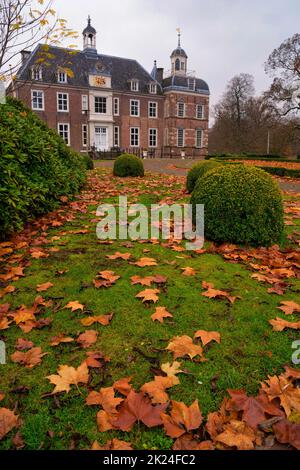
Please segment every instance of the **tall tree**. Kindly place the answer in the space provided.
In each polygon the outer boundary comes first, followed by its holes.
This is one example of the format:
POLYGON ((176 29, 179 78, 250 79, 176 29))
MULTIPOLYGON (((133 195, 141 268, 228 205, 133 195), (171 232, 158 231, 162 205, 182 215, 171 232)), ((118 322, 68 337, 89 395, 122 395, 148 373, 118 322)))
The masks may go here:
MULTIPOLYGON (((31 49, 39 43, 43 43, 47 45, 60 45, 62 40, 66 39, 77 38, 77 33, 68 28, 66 20, 58 17, 56 12, 53 8, 53 0, 0 0, 0 79, 5 80, 12 77, 21 64, 18 58, 19 53, 24 49, 31 49)), ((41 62, 47 59, 47 49, 45 48, 44 53, 44 57, 39 58, 41 62)))
POLYGON ((265 69, 268 74, 274 78, 270 89, 266 94, 269 100, 276 106, 281 115, 286 115, 290 113, 299 113, 300 109, 300 34, 296 34, 285 41, 276 49, 270 55, 265 65, 265 69))

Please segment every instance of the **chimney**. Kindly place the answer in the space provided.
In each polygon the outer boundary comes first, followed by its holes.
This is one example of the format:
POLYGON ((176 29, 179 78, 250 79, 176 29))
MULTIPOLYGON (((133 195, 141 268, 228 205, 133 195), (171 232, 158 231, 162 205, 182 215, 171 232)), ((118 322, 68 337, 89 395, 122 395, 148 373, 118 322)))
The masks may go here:
POLYGON ((22 49, 21 54, 22 65, 27 61, 31 54, 31 51, 23 50, 22 49))
POLYGON ((157 68, 157 74, 156 78, 159 83, 161 84, 163 80, 164 68, 157 68))

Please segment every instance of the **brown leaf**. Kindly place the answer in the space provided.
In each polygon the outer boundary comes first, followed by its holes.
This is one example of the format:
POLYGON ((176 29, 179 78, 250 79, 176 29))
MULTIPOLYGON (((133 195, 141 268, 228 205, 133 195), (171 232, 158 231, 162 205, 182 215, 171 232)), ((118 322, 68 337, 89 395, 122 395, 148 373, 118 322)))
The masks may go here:
POLYGON ((167 311, 165 307, 157 307, 155 312, 151 317, 152 320, 155 321, 159 321, 160 323, 164 323, 164 319, 167 318, 173 318, 173 315, 167 311))
POLYGON ((166 403, 170 400, 166 390, 178 384, 179 384, 179 380, 176 376, 174 377, 169 377, 155 376, 154 381, 146 383, 142 386, 140 390, 145 393, 149 395, 153 404, 161 404, 166 403))
POLYGON ((6 287, 0 291, 0 299, 1 299, 6 295, 10 293, 12 293, 17 289, 13 286, 8 286, 6 287))
POLYGON ((120 276, 116 275, 115 274, 113 271, 103 271, 99 273, 99 276, 106 281, 107 281, 112 284, 114 284, 119 278, 120 280, 120 276))
POLYGON ((239 450, 250 450, 254 449, 254 444, 256 436, 254 432, 251 427, 247 426, 247 424, 241 421, 233 420, 229 423, 224 425, 225 430, 220 434, 216 437, 216 441, 224 444, 229 447, 235 447, 239 450))
POLYGON ((202 283, 203 288, 207 288, 207 291, 203 293, 202 294, 202 295, 211 299, 216 298, 225 298, 229 300, 232 305, 237 299, 241 298, 236 296, 235 297, 230 295, 228 292, 220 290, 215 289, 212 284, 202 283))
POLYGON ((191 434, 184 434, 184 435, 178 438, 175 442, 172 449, 176 451, 192 450, 197 451, 201 451, 214 450, 214 446, 212 442, 213 441, 204 441, 200 442, 195 439, 191 434))
POLYGON ((71 385, 75 385, 78 387, 79 383, 87 384, 89 379, 89 375, 88 368, 86 364, 87 363, 83 363, 76 369, 72 367, 64 365, 59 366, 58 371, 58 375, 51 375, 47 377, 50 382, 55 385, 55 389, 53 390, 52 395, 59 393, 64 391, 68 393, 71 385))
POLYGON ((25 352, 20 352, 18 351, 11 355, 11 360, 16 363, 22 364, 23 365, 27 368, 32 368, 40 364, 42 360, 42 356, 43 357, 49 353, 42 353, 42 351, 40 347, 35 347, 24 353, 25 352))
POLYGON ((269 379, 262 384, 262 389, 267 395, 270 401, 272 401, 276 398, 278 398, 288 418, 290 416, 293 410, 300 413, 300 389, 294 387, 292 383, 288 381, 283 375, 278 377, 277 376, 269 377, 269 379))
POLYGON ((298 303, 291 301, 281 301, 281 307, 279 307, 277 308, 281 310, 287 315, 291 315, 295 312, 300 312, 300 306, 298 303))
POLYGON ((275 318, 277 319, 269 320, 269 322, 273 327, 273 331, 277 331, 280 332, 287 328, 292 329, 296 329, 294 330, 300 329, 300 321, 298 322, 291 322, 284 320, 279 317, 275 318))
POLYGON ((188 336, 184 335, 185 336, 177 337, 173 338, 166 349, 172 352, 175 359, 188 355, 192 359, 198 355, 202 356, 203 350, 201 346, 194 344, 192 339, 188 336))
POLYGON ((134 264, 140 267, 146 267, 157 266, 157 263, 155 259, 146 257, 142 257, 140 260, 135 263, 134 264))
POLYGON ((182 271, 182 275, 189 277, 191 276, 195 276, 197 274, 196 272, 193 268, 189 267, 184 267, 186 268, 181 268, 183 272, 182 271))
POLYGON ((132 390, 128 395, 121 405, 119 410, 117 420, 112 421, 115 428, 125 431, 130 431, 136 422, 141 422, 151 429, 151 427, 160 426, 162 423, 161 415, 165 410, 168 405, 159 405, 153 406, 149 398, 142 393, 137 393, 132 390))
POLYGON ((86 330, 85 332, 80 335, 79 336, 76 341, 83 348, 88 348, 97 341, 98 334, 97 331, 93 330, 86 330))
POLYGON ((155 279, 151 276, 145 277, 143 278, 139 276, 132 276, 131 279, 131 284, 133 285, 137 285, 139 284, 143 286, 151 287, 152 283, 154 282, 153 279, 155 279))
POLYGON ((113 255, 108 255, 105 257, 111 260, 114 260, 121 259, 126 261, 130 259, 131 257, 131 253, 123 253, 117 252, 113 255))
POLYGON ((283 419, 277 423, 273 426, 273 430, 278 441, 283 444, 290 444, 298 450, 300 450, 300 424, 294 424, 290 422, 286 419, 283 419))
POLYGON ((132 386, 130 383, 132 379, 132 377, 126 377, 128 378, 124 378, 117 381, 113 384, 113 388, 118 391, 121 395, 128 396, 129 394, 132 390, 132 386))
POLYGON ((181 363, 176 361, 171 365, 170 363, 166 363, 161 366, 161 370, 169 377, 176 378, 179 373, 183 373, 185 372, 180 369, 181 365, 181 363))
POLYGON ((194 336, 194 339, 196 339, 200 338, 204 346, 210 343, 210 342, 214 341, 220 344, 221 342, 221 337, 219 333, 217 332, 209 332, 204 330, 200 330, 196 332, 194 336))
POLYGON ((71 337, 66 337, 63 333, 51 338, 50 342, 50 346, 55 347, 61 344, 62 343, 69 343, 74 342, 74 339, 71 337))
POLYGON ((74 312, 79 310, 83 311, 84 307, 84 306, 77 301, 73 301, 71 302, 70 302, 63 308, 67 309, 71 309, 73 313, 74 312))
POLYGON ((197 399, 189 408, 183 402, 172 401, 172 410, 171 408, 170 416, 166 414, 162 414, 161 417, 163 421, 165 431, 168 436, 174 438, 178 438, 184 434, 188 431, 195 430, 199 428, 203 419, 198 403, 197 399))
POLYGON ((156 295, 160 293, 160 290, 156 289, 147 289, 143 291, 136 295, 136 298, 142 298, 143 300, 143 302, 152 302, 156 303, 159 299, 160 298, 156 295))
POLYGON ((0 440, 1 440, 13 429, 17 426, 18 422, 18 416, 12 411, 6 408, 0 408, 0 440))
POLYGON ((34 347, 34 343, 30 341, 20 338, 19 337, 16 343, 16 348, 18 351, 22 351, 30 349, 34 347))
POLYGON ((98 323, 104 326, 108 326, 110 323, 113 317, 113 314, 107 314, 109 315, 95 316, 87 317, 81 320, 81 323, 85 326, 90 326, 94 324, 94 323, 98 323))
POLYGON ((101 388, 99 392, 92 391, 86 399, 86 404, 90 406, 93 405, 101 405, 106 412, 110 415, 117 413, 117 407, 123 402, 123 398, 115 398, 115 393, 113 387, 106 388, 101 388))
POLYGON ((38 285, 36 289, 38 293, 39 292, 42 292, 46 291, 52 287, 53 287, 53 284, 50 282, 49 282, 42 284, 38 285))

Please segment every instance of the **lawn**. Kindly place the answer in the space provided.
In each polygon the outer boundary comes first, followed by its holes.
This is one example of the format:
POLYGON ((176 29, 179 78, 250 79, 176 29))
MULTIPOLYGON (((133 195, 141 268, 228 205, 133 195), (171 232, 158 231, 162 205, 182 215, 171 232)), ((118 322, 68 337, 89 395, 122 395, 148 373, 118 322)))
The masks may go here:
MULTIPOLYGON (((60 210, 37 221, 10 241, 0 244, 2 297, 0 308, 0 339, 6 343, 7 364, 0 366, 0 405, 20 416, 19 424, 0 441, 0 449, 89 449, 96 440, 101 445, 114 438, 129 442, 134 449, 170 449, 175 442, 161 426, 149 428, 140 421, 128 432, 117 429, 101 432, 97 425, 97 413, 103 408, 99 405, 90 406, 85 403, 90 392, 110 387, 118 380, 130 377, 133 388, 137 391, 156 376, 162 377, 161 365, 173 362, 173 354, 166 349, 173 338, 186 335, 192 338, 198 330, 219 332, 220 343, 213 341, 203 347, 203 355, 179 357, 180 366, 179 383, 166 391, 170 399, 190 405, 197 399, 205 422, 209 413, 219 410, 228 389, 242 389, 254 397, 267 377, 282 374, 286 365, 292 366, 292 343, 300 338, 300 333, 295 330, 274 331, 269 321, 278 317, 293 322, 299 322, 299 314, 295 313, 286 317, 279 308, 282 301, 300 302, 300 270, 298 249, 300 236, 300 199, 298 195, 285 195, 287 222, 285 244, 270 251, 224 247, 220 249, 207 242, 202 253, 186 251, 174 241, 146 241, 100 243, 96 236, 96 210, 99 203, 116 203, 119 195, 127 195, 130 201, 148 205, 165 201, 169 202, 188 201, 184 188, 184 177, 147 174, 144 179, 120 179, 111 177, 111 170, 90 171, 88 185, 75 201, 63 204, 60 210), (91 352, 98 352, 93 358, 99 361, 99 367, 89 367, 89 382, 71 386, 70 391, 52 394, 55 385, 46 377, 57 374, 60 365, 79 367, 91 352), (18 347, 22 355, 27 348, 40 347, 44 355, 33 368, 11 359, 18 347), (98 272, 111 271, 120 278, 97 289, 94 282, 98 272), (157 303, 145 302, 135 296, 146 289, 159 289, 157 303), (150 319, 157 307, 164 307, 173 315, 161 323, 150 319), (146 286, 132 283, 132 276, 150 277, 161 276, 165 278, 146 286), (228 294, 210 298, 203 295, 208 289, 203 281, 228 294), (88 330, 97 333, 88 345, 76 340, 88 330), (134 264, 142 258, 153 258, 156 265, 143 267, 134 264), (53 346, 53 337, 69 337, 69 341, 53 346), (81 321, 94 316, 103 318, 100 322, 90 323, 81 321), (129 254, 123 258, 108 259, 117 252, 129 254), (77 301, 81 307, 74 311, 66 306, 77 301), (25 346, 16 342, 21 338, 34 344, 25 346), (189 277, 183 274, 186 267, 192 268, 189 277), (103 316, 113 314, 105 326, 103 316), (7 286, 13 286, 15 291, 6 293, 7 286), (44 297, 34 305, 37 296, 44 297), (269 293, 272 286, 278 293, 269 293), (291 262, 293 254, 299 260, 291 262)), ((300 413, 293 421, 299 427, 300 413)), ((193 344, 200 346, 202 340, 196 339, 193 344)))

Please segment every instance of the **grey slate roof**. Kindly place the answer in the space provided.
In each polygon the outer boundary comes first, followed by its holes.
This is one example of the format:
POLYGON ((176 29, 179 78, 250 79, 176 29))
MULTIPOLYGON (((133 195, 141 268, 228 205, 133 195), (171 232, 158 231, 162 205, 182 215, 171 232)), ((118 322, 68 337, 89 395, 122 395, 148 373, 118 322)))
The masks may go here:
POLYGON ((180 56, 185 58, 187 59, 188 57, 185 51, 180 47, 182 46, 179 46, 172 52, 171 57, 172 58, 176 56, 180 56))
MULTIPOLYGON (((165 89, 171 89, 185 91, 190 91, 188 85, 188 80, 193 78, 194 77, 189 77, 174 75, 164 79, 162 85, 164 90, 165 89)), ((208 85, 204 80, 197 78, 195 78, 195 92, 204 93, 204 94, 208 94, 210 93, 208 85)))
MULTIPOLYGON (((83 87, 89 87, 89 74, 95 74, 111 76, 112 80, 112 89, 116 91, 130 91, 130 80, 135 79, 139 80, 139 92, 146 93, 150 92, 148 88, 153 79, 149 73, 135 60, 99 54, 93 49, 82 51, 78 51, 50 46, 45 52, 44 45, 39 45, 20 69, 16 77, 21 80, 31 80, 32 67, 41 65, 43 72, 43 82, 48 83, 57 83, 57 71, 59 67, 71 69, 75 77, 68 77, 68 85, 83 87), (39 64, 40 57, 44 58, 44 62, 39 64)), ((161 87, 158 82, 158 93, 162 93, 161 87)))

